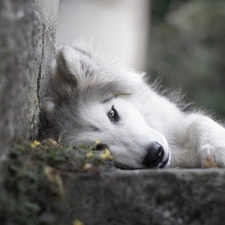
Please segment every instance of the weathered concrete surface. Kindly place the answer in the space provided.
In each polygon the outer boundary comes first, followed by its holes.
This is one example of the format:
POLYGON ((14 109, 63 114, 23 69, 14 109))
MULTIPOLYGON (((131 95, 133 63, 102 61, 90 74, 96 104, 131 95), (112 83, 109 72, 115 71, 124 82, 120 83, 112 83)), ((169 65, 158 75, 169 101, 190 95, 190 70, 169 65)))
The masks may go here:
MULTIPOLYGON (((38 130, 40 101, 41 97, 39 93, 44 93, 45 85, 48 79, 47 74, 47 68, 54 52, 54 25, 51 26, 51 32, 48 30, 49 22, 46 26, 42 15, 36 11, 32 0, 2 0, 0 3, 0 159, 6 154, 9 145, 16 140, 31 137, 35 138, 38 130)), ((57 4, 54 3, 54 12, 58 10, 57 4)), ((54 14, 54 19, 57 19, 55 13, 47 15, 50 17, 54 14)), ((52 2, 50 0, 42 2, 52 2)))
POLYGON ((101 175, 83 175, 65 174, 64 179, 66 191, 66 197, 64 205, 62 206, 63 212, 63 224, 72 224, 73 219, 78 219, 86 225, 182 225, 186 225, 190 224, 195 225, 225 225, 225 170, 219 169, 200 170, 163 170, 129 171, 121 171, 117 173, 101 175))
POLYGON ((34 3, 36 7, 36 10, 40 13, 43 23, 45 24, 49 31, 53 39, 55 38, 55 33, 57 24, 58 12, 59 4, 59 0, 44 0, 46 1, 40 0, 34 0, 34 3))
POLYGON ((26 0, 1 0, 0 5, 0 86, 0 155, 4 154, 7 147, 14 138, 19 138, 28 137, 31 132, 35 132, 38 121, 38 109, 37 82, 40 64, 41 62, 42 28, 39 17, 35 13, 32 1, 26 0))
POLYGON ((37 10, 41 17, 41 19, 43 23, 42 46, 42 57, 39 74, 40 73, 41 74, 40 79, 40 89, 39 91, 40 103, 46 94, 47 85, 50 77, 50 72, 51 68, 52 60, 55 55, 56 50, 55 41, 57 21, 58 16, 59 0, 34 0, 35 8, 37 10))

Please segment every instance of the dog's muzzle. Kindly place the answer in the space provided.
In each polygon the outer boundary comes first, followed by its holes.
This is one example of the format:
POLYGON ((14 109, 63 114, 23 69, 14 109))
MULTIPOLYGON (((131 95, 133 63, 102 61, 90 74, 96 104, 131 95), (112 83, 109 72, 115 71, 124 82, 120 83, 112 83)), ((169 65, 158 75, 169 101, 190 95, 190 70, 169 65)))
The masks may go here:
POLYGON ((147 149, 147 153, 144 158, 143 163, 147 168, 157 168, 159 166, 161 168, 162 168, 166 165, 169 160, 169 156, 163 163, 164 153, 165 155, 164 148, 157 142, 153 142, 147 149))

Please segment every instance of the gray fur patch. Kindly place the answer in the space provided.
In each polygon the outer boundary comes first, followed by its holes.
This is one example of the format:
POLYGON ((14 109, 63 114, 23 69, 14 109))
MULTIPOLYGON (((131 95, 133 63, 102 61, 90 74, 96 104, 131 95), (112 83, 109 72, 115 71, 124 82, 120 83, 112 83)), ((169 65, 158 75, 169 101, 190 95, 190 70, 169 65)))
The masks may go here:
POLYGON ((98 127, 91 125, 90 127, 92 131, 97 132, 101 132, 101 131, 98 127))

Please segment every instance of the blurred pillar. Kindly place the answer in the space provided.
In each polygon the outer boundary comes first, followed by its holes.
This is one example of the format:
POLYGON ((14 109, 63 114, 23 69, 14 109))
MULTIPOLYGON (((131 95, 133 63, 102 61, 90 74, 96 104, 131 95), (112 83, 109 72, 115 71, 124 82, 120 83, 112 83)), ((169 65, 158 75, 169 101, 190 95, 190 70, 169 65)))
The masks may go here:
POLYGON ((1 161, 7 157, 9 146, 17 141, 32 138, 37 138, 39 123, 40 102, 46 86, 48 67, 54 55, 54 34, 58 9, 58 1, 54 0, 44 0, 46 1, 36 0, 32 1, 28 0, 1 0, 0 3, 0 168, 2 164, 1 161))
POLYGON ((81 37, 88 41, 92 39, 94 46, 98 47, 100 51, 108 57, 124 65, 141 71, 145 66, 146 56, 148 41, 150 22, 149 23, 150 4, 150 0, 85 0, 87 1, 79 0, 62 0, 60 6, 58 26, 56 36, 56 41, 57 45, 61 45, 69 43, 78 37, 81 37))

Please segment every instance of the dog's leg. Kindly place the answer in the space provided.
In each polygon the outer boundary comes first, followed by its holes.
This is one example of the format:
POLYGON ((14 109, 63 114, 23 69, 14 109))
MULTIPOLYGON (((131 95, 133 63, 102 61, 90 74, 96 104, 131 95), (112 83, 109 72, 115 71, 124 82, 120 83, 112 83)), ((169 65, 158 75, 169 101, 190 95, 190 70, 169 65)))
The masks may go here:
POLYGON ((184 124, 185 125, 184 129, 183 134, 189 136, 189 145, 192 148, 197 150, 197 153, 200 158, 201 164, 202 167, 206 167, 209 159, 213 161, 218 167, 225 167, 225 129, 220 125, 211 119, 209 117, 197 114, 188 115, 187 119, 184 124))

